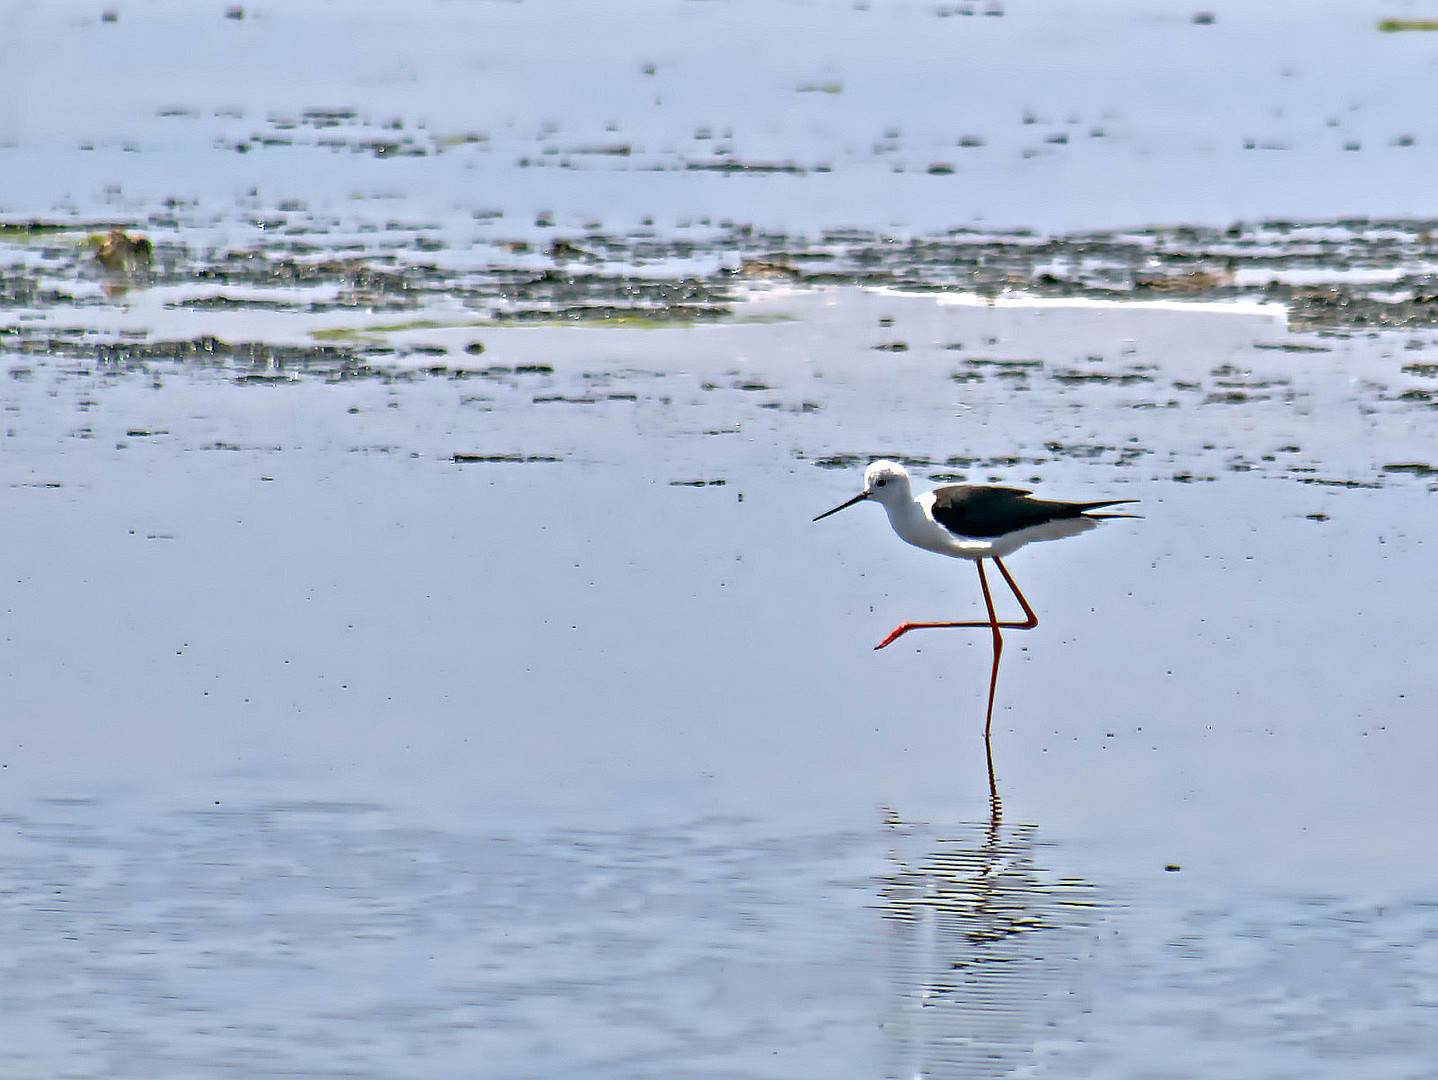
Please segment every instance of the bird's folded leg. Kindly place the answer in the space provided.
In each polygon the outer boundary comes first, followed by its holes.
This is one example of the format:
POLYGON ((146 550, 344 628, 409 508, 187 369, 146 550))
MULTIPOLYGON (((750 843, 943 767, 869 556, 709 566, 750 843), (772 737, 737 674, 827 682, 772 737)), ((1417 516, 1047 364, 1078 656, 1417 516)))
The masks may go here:
MULTIPOLYGON (((875 646, 875 650, 884 648, 911 630, 941 628, 973 628, 1026 630, 1035 628, 1038 624, 1037 617, 1004 565, 998 558, 993 558, 995 563, 1021 606, 1026 617, 1023 622, 997 622, 990 601, 989 608, 991 617, 989 621, 937 622, 906 622, 895 628, 885 639, 875 646)), ((991 600, 981 560, 976 562, 986 601, 991 600)))

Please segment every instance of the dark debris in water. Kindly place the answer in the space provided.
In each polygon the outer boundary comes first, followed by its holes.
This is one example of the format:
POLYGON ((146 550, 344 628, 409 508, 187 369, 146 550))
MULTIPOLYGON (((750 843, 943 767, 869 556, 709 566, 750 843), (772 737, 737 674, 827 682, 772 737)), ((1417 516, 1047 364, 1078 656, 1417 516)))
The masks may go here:
MULTIPOLYGON (((10 354, 43 356, 49 360, 89 362, 108 372, 149 373, 155 365, 179 364, 225 371, 244 384, 287 382, 302 376, 319 377, 329 380, 374 379, 391 382, 406 381, 437 374, 451 374, 444 366, 407 370, 371 362, 394 352, 390 349, 323 343, 295 345, 253 341, 230 343, 209 335, 185 340, 97 340, 88 332, 51 329, 33 334, 0 335, 0 343, 10 354)), ((24 378, 33 369, 16 364, 8 369, 11 378, 24 378)), ((411 350, 423 356, 423 350, 411 350)))
MULTIPOLYGON (((1116 300, 1265 300, 1288 306, 1290 328, 1308 339, 1257 341, 1253 347, 1331 366, 1355 330, 1438 327, 1438 277, 1421 268, 1438 263, 1438 221, 1254 222, 1223 229, 1173 228, 1062 235, 962 230, 908 239, 848 228, 802 237, 725 223, 694 236, 604 232, 596 226, 543 240, 487 237, 461 241, 432 224, 389 223, 365 237, 288 203, 259 215, 276 224, 243 250, 207 249, 180 209, 129 222, 0 221, 0 348, 10 380, 30 382, 50 368, 110 377, 179 365, 259 388, 302 380, 408 382, 429 379, 469 380, 475 390, 460 401, 486 411, 515 404, 624 409, 626 403, 671 400, 645 384, 665 373, 615 369, 569 378, 547 363, 487 364, 482 327, 525 325, 660 328, 726 320, 746 297, 781 283, 785 288, 877 284, 913 292, 1116 300), (181 335, 191 310, 343 315, 302 344, 181 335), (174 338, 97 329, 96 311, 117 305, 116 288, 135 294, 162 287, 174 338), (96 261, 92 238, 116 233, 152 238, 150 260, 126 269, 123 282, 96 261), (465 314, 441 323, 425 316, 458 308, 465 314), (466 256, 441 264, 433 255, 442 248, 466 256)), ((964 395, 986 381, 1004 390, 1061 392, 1068 403, 1093 396, 1128 409, 1250 409, 1303 396, 1288 378, 1260 377, 1229 363, 1183 381, 1165 375, 1162 365, 1101 356, 1005 356, 998 340, 940 345, 943 369, 964 395)), ((818 468, 854 470, 879 457, 893 458, 937 481, 1022 481, 1055 460, 1079 459, 1115 469, 1145 462, 1162 473, 1145 445, 1093 440, 1027 445, 1013 455, 922 458, 886 448, 838 451, 809 459, 818 468)), ((1428 414, 1438 403, 1437 365, 1423 356, 1427 336, 1416 332, 1397 348, 1414 351, 1399 385, 1366 384, 1364 408, 1428 414)), ((734 369, 698 384, 751 408, 813 414, 822 408, 782 381, 734 369)), ((1411 479, 1432 486, 1438 465, 1398 459, 1361 479, 1325 476, 1311 460, 1274 466, 1304 484, 1365 487, 1411 479)), ((934 348, 882 317, 878 334, 859 343, 892 355, 873 363, 898 366, 934 348)), ((1222 473, 1266 468, 1250 457, 1168 465, 1174 482, 1208 482, 1222 473)), ((458 465, 556 462, 551 456, 443 448, 458 465)), ((320 131, 352 122, 342 113, 301 117, 300 126, 320 131)), ((680 477, 673 486, 719 486, 724 480, 680 477)))
POLYGON ((512 453, 490 454, 455 452, 452 459, 456 464, 482 463, 489 464, 513 464, 558 463, 564 459, 556 456, 512 453))
POLYGON ((1052 373, 1051 378, 1062 384, 1088 384, 1092 383, 1114 385, 1125 385, 1155 381, 1152 373, 1132 371, 1116 372, 1066 370, 1052 373))
MULTIPOLYGON (((686 323, 727 317, 742 294, 778 281, 804 286, 877 284, 907 291, 1118 300, 1261 300, 1287 306, 1294 330, 1438 326, 1438 278, 1426 268, 1438 261, 1438 219, 1239 222, 1226 228, 1174 227, 1047 235, 966 229, 904 239, 859 229, 833 229, 815 236, 764 231, 740 224, 717 225, 693 236, 659 234, 653 227, 626 233, 556 228, 545 242, 489 234, 503 219, 487 221, 483 232, 461 239, 423 221, 357 229, 290 203, 260 215, 265 236, 242 250, 202 247, 209 219, 190 222, 175 208, 137 222, 0 221, 0 311, 92 302, 55 284, 96 282, 106 274, 90 248, 67 238, 143 231, 151 256, 127 275, 129 287, 192 287, 194 293, 174 301, 186 307, 390 311, 415 309, 435 300, 458 302, 480 319, 628 324, 686 323), (467 252, 462 269, 436 263, 435 251, 467 252)), ((320 130, 352 120, 342 110, 293 118, 297 128, 320 130)), ((893 338, 874 347, 899 352, 907 343, 893 338)), ((1319 346, 1278 342, 1270 347, 1291 351, 1319 346)))

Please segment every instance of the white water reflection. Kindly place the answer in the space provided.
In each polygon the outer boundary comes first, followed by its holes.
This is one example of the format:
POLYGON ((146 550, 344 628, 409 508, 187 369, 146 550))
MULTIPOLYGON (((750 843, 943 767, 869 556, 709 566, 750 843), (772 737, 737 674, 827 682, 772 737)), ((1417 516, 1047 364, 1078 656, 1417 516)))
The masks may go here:
POLYGON ((568 230, 597 219, 620 231, 652 218, 665 227, 727 218, 805 231, 840 225, 926 230, 973 223, 1059 229, 1254 218, 1424 213, 1435 156, 1426 97, 1388 89, 1427 84, 1430 34, 1381 34, 1377 22, 1392 10, 1355 0, 1208 7, 1211 22, 1195 22, 1194 6, 1133 0, 1102 4, 780 0, 473 3, 294 2, 224 18, 225 10, 166 0, 130 10, 13 3, 0 12, 0 148, 8 169, 0 213, 120 216, 148 207, 198 208, 211 227, 234 237, 277 222, 276 204, 304 206, 329 219, 354 215, 381 226, 395 216, 443 221, 451 233, 542 232, 546 221, 568 230))
POLYGON ((712 820, 639 831, 569 830, 534 836, 495 836, 413 827, 375 805, 295 803, 129 818, 104 804, 49 802, 7 819, 0 889, 0 966, 7 972, 0 1010, 0 1076, 148 1077, 341 1075, 371 1077, 670 1076, 683 1067, 737 1076, 820 1070, 830 1076, 872 1076, 878 1067, 871 1017, 881 986, 869 934, 867 840, 846 834, 776 836, 738 820, 712 820))
POLYGON ((377 805, 296 802, 143 816, 104 801, 50 800, 0 820, 0 1077, 66 1076, 176 1080, 192 1076, 523 1077, 541 1076, 774 1078, 815 1073, 846 1080, 1019 1076, 1133 1078, 1203 1075, 1410 1078, 1422 1076, 1438 1049, 1429 1014, 1438 1004, 1438 944, 1432 900, 1216 889, 1185 872, 1115 891, 1051 867, 1074 860, 1041 826, 1000 822, 919 826, 890 817, 865 831, 799 833, 755 820, 715 818, 644 829, 581 828, 504 834, 419 826, 377 805))
POLYGON ((1042 1045, 1052 1043, 1061 1025, 1071 1026, 1082 1005, 1098 926, 1103 920, 1105 901, 1093 886, 1080 880, 1060 878, 1042 869, 1040 831, 1033 825, 1004 826, 996 799, 991 820, 940 836, 890 819, 893 864, 882 886, 886 932, 897 1009, 887 1027, 890 1077, 976 1078, 1004 1075, 1034 1062, 1042 1045))

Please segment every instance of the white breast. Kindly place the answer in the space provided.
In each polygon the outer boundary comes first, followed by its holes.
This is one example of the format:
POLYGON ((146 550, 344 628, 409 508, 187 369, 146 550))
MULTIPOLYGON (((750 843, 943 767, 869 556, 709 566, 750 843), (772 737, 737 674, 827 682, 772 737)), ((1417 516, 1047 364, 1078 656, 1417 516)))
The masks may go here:
POLYGON ((928 504, 922 495, 919 501, 908 501, 896 506, 886 506, 891 526, 904 541, 923 549, 950 556, 976 559, 990 556, 993 545, 990 541, 960 538, 933 519, 928 512, 928 504))

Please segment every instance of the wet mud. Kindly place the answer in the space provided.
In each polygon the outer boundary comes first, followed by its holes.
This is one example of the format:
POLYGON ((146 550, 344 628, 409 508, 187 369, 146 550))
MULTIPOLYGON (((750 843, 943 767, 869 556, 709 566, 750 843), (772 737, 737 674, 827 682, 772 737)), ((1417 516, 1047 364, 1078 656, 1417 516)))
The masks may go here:
MULTIPOLYGON (((34 340, 17 321, 38 312, 86 311, 141 289, 164 289, 166 308, 195 311, 263 310, 299 313, 411 314, 447 304, 481 323, 540 322, 668 325, 728 318, 743 299, 773 283, 793 287, 859 286, 980 296, 1115 301, 1165 300, 1258 302, 1282 305, 1294 330, 1404 329, 1438 326, 1438 220, 1268 221, 1216 229, 1185 227, 1061 235, 959 231, 910 239, 846 228, 811 238, 722 226, 701 240, 644 234, 573 233, 539 248, 523 240, 494 239, 463 249, 463 270, 425 257, 449 246, 438 227, 393 225, 383 250, 351 253, 324 246, 323 223, 289 213, 273 223, 311 234, 304 242, 269 237, 242 250, 195 248, 185 238, 200 228, 168 218, 146 222, 66 224, 27 220, 0 225, 0 312, 8 312, 7 342, 21 348, 65 348, 63 339, 34 340), (131 232, 147 246, 145 259, 116 262, 103 252, 131 232)), ((161 342, 152 346, 156 359, 183 347, 161 342)), ((898 340, 875 348, 903 349, 898 340)))

